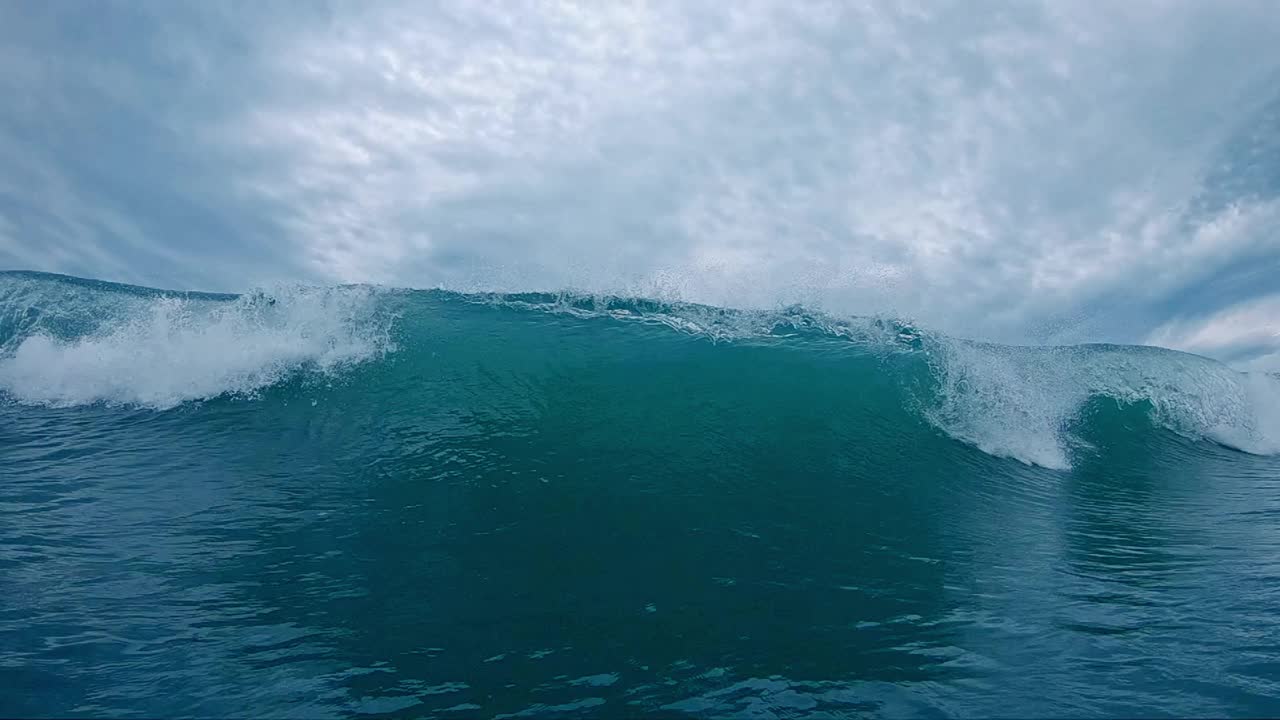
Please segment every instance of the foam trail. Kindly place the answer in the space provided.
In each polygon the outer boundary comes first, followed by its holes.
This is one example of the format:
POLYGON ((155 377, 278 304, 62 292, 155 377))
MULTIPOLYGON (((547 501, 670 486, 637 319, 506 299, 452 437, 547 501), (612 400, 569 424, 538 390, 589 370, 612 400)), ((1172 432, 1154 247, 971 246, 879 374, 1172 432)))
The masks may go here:
POLYGON ((387 320, 376 312, 377 291, 358 287, 335 288, 287 288, 273 294, 253 293, 226 302, 168 296, 136 300, 142 306, 126 316, 104 320, 94 333, 66 339, 47 327, 14 341, 14 350, 0 357, 0 390, 23 403, 56 406, 72 406, 99 402, 165 409, 190 400, 202 400, 226 394, 251 394, 305 368, 326 372, 370 359, 390 349, 387 320))

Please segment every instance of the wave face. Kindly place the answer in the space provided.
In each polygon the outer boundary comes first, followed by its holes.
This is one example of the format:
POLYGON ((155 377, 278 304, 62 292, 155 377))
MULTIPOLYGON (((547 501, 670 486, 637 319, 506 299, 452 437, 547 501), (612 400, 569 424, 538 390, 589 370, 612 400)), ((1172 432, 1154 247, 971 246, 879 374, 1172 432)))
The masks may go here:
MULTIPOLYGON (((562 294, 461 295, 440 291, 392 291, 364 286, 279 288, 237 296, 168 292, 37 274, 0 275, 0 389, 19 403, 63 407, 102 404, 167 410, 187 402, 256 395, 270 386, 336 378, 360 364, 393 360, 427 373, 457 371, 439 364, 441 341, 430 336, 446 316, 459 326, 446 332, 500 340, 507 324, 539 327, 547 336, 538 342, 577 342, 565 350, 588 361, 597 336, 619 336, 635 345, 622 353, 643 357, 673 338, 654 336, 653 326, 706 342, 730 358, 741 347, 773 347, 758 358, 764 373, 788 353, 843 354, 846 367, 834 369, 856 407, 860 387, 886 381, 896 390, 881 401, 907 409, 951 436, 991 453, 1054 469, 1066 469, 1089 419, 1081 414, 1094 401, 1107 398, 1120 406, 1143 405, 1155 426, 1261 455, 1280 452, 1280 381, 1263 374, 1240 373, 1203 357, 1149 347, 1102 345, 1059 347, 1001 346, 949 338, 880 318, 835 318, 796 307, 773 312, 746 311, 624 298, 562 294)), ((699 382, 693 369, 687 382, 699 382)))
POLYGON ((308 715, 460 710, 561 715, 611 706, 697 715, 823 711, 838 714, 1078 714, 1082 706, 1122 715, 1158 705, 1176 714, 1271 713, 1280 638, 1275 577, 1280 380, 1175 351, 1129 346, 1012 347, 950 338, 888 318, 835 317, 797 307, 762 313, 626 298, 556 294, 476 295, 363 287, 281 287, 238 296, 162 291, 30 273, 0 275, 0 498, 13 512, 0 537, 8 549, 0 666, 29 668, 14 679, 39 697, 56 684, 69 712, 228 715, 303 707, 308 715), (1117 657, 1134 657, 1134 676, 1120 684, 1105 668, 1117 657), (1217 674, 1192 691, 1184 681, 1210 667, 1217 674), (1243 587, 1232 599, 1209 588, 1243 587))

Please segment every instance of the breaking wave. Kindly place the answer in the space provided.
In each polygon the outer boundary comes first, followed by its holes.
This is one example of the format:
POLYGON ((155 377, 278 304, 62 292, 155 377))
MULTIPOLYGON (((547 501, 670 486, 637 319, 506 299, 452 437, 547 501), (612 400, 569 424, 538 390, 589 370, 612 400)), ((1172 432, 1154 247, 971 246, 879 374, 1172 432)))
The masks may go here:
MULTIPOLYGON (((183 404, 225 397, 257 397, 277 385, 284 393, 298 378, 334 378, 355 369, 392 361, 402 367, 404 389, 411 397, 414 384, 450 374, 439 351, 450 342, 489 342, 486 351, 471 360, 503 366, 503 356, 520 354, 520 342, 507 339, 512 328, 533 329, 570 365, 576 353, 589 366, 592 348, 604 339, 629 358, 661 363, 659 343, 678 337, 717 346, 761 347, 751 361, 767 365, 749 374, 757 380, 788 371, 788 365, 766 366, 784 353, 824 357, 823 372, 837 373, 849 408, 890 401, 908 415, 987 453, 1053 469, 1069 469, 1073 455, 1088 446, 1090 410, 1102 399, 1118 409, 1143 413, 1153 429, 1260 454, 1280 453, 1280 381, 1271 376, 1238 372, 1207 358, 1153 347, 1109 345, 1047 347, 995 345, 947 337, 890 318, 834 317, 795 306, 765 313, 619 297, 537 293, 494 295, 384 289, 365 286, 271 288, 239 296, 170 292, 32 273, 4 273, 0 275, 0 393, 18 404, 64 408, 96 404, 168 410, 183 404), (862 393, 859 388, 887 379, 893 391, 889 396, 862 393)), ((685 387, 707 387, 709 403, 718 384, 687 376, 685 387)), ((511 362, 509 372, 536 375, 542 371, 511 362)), ((376 383, 386 379, 377 373, 362 373, 357 382, 376 383)), ((717 367, 697 366, 683 372, 721 373, 717 367)))

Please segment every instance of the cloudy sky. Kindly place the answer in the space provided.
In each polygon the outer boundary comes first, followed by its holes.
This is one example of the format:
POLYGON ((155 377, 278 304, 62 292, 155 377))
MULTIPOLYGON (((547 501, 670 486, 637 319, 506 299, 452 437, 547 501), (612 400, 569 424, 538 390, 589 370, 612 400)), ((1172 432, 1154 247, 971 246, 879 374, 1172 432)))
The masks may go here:
POLYGON ((909 2, 450 0, 426 2, 0 2, 0 269, 34 269, 163 287, 234 291, 281 281, 358 282, 463 289, 572 289, 637 293, 741 307, 800 302, 843 313, 893 313, 954 334, 1012 342, 1148 341, 1220 357, 1242 367, 1280 368, 1280 18, 1274 0, 909 2))

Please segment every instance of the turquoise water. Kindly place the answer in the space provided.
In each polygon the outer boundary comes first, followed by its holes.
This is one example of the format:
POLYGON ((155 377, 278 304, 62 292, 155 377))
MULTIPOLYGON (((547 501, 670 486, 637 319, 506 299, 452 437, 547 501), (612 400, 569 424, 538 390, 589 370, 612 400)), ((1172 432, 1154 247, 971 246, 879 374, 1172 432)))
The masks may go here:
POLYGON ((635 299, 541 294, 493 296, 354 287, 284 288, 242 296, 170 293, 39 274, 0 273, 0 716, 673 716, 796 717, 1280 715, 1280 381, 1174 351, 1125 346, 1005 347, 949 338, 885 318, 838 318, 798 308, 748 313, 635 299))

